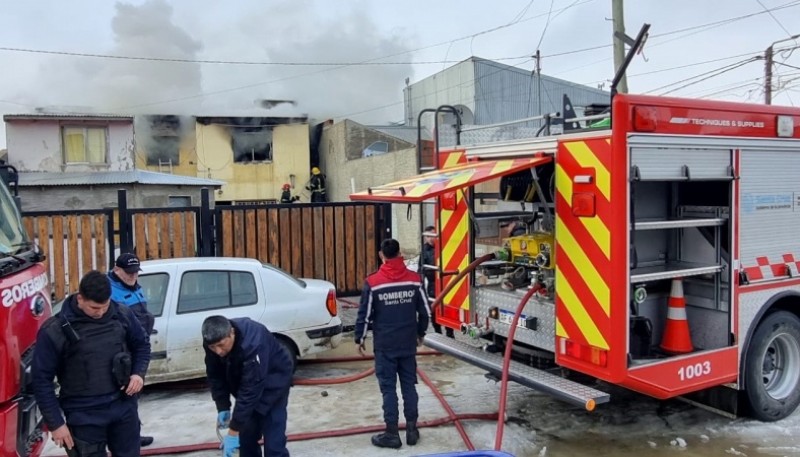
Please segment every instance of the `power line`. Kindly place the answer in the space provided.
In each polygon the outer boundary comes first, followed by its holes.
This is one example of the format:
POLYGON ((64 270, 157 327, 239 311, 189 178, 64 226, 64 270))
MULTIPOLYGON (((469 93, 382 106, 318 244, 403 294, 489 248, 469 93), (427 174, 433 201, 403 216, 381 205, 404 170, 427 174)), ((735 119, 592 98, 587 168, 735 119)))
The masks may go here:
MULTIPOLYGON (((715 70, 698 75, 688 79, 694 79, 700 76, 706 75, 700 79, 694 81, 688 82, 685 84, 662 93, 659 95, 666 95, 696 84, 731 71, 750 63, 759 60, 758 58, 751 58, 715 70)), ((687 79, 680 81, 684 83, 687 79)), ((674 83, 664 87, 672 86, 674 83)), ((653 90, 660 90, 661 88, 653 90)))
POLYGON ((787 67, 800 70, 800 67, 795 66, 793 65, 787 64, 783 62, 773 62, 776 64, 787 67))
MULTIPOLYGON (((469 35, 402 52, 361 61, 349 62, 303 62, 283 61, 279 62, 257 61, 207 59, 166 58, 143 56, 131 56, 97 53, 64 51, 10 47, 0 47, 0 51, 54 55, 76 57, 159 62, 203 64, 230 65, 273 66, 358 66, 381 65, 422 64, 456 63, 460 61, 394 62, 378 62, 381 60, 399 56, 475 37, 486 34, 538 18, 546 15, 545 13, 514 21, 469 35)), ((502 57, 493 60, 518 60, 520 57, 502 57)), ((556 11, 564 11, 576 5, 573 4, 556 11)), ((588 3, 595 0, 583 0, 581 4, 588 3)))
MULTIPOLYGON (((178 63, 203 64, 232 65, 265 66, 368 66, 403 65, 453 63, 461 62, 458 60, 420 61, 382 62, 372 61, 340 62, 298 62, 280 61, 276 62, 262 61, 213 60, 192 59, 127 56, 78 52, 58 51, 5 47, 0 47, 0 51, 31 53, 63 56, 99 58, 121 60, 144 61, 178 63)), ((520 57, 499 57, 492 60, 518 60, 520 57)))
POLYGON ((766 11, 767 11, 772 18, 787 35, 787 36, 791 37, 792 33, 788 31, 786 27, 782 24, 774 14, 770 11, 768 9, 762 2, 761 0, 756 0, 759 5, 766 11))
MULTIPOLYGON (((699 29, 703 29, 694 33, 699 33, 713 28, 753 17, 788 8, 800 6, 800 1, 793 1, 786 4, 780 5, 765 11, 761 11, 740 16, 725 19, 666 32, 658 34, 650 35, 650 39, 656 39, 676 34, 699 29)), ((557 57, 607 48, 614 46, 611 43, 603 45, 599 45, 573 50, 556 53, 542 56, 544 58, 548 58, 557 57)), ((667 40, 669 41, 654 44, 651 47, 673 41, 675 40, 667 40)), ((693 34, 689 34, 674 39, 680 39, 693 34)))
MULTIPOLYGON (((359 115, 388 108, 405 103, 405 100, 391 103, 377 107, 356 112, 333 116, 335 118, 345 118, 359 115)), ((461 83, 455 87, 459 87, 477 82, 482 79, 506 70, 508 68, 497 66, 498 70, 483 75, 461 83)), ((410 98, 409 102, 422 99, 433 94, 430 93, 418 96, 410 98)), ((519 67, 528 63, 535 59, 531 58, 510 67, 519 67)), ((452 87, 445 87, 432 93, 436 94, 447 91, 452 89, 452 87)))

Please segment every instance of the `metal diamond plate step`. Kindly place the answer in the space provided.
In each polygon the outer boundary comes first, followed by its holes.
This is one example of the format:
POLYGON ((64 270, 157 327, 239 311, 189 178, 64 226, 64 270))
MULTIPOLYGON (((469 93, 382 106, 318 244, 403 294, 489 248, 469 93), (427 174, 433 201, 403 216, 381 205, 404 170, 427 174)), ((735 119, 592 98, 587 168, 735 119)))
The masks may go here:
MULTIPOLYGON (((545 371, 534 368, 512 360, 509 369, 509 379, 522 385, 548 394, 565 401, 585 408, 590 411, 598 404, 606 403, 611 399, 609 394, 550 373, 545 371)), ((424 344, 429 347, 484 369, 499 377, 501 376, 503 358, 501 354, 495 354, 486 352, 477 347, 449 338, 443 335, 433 333, 425 335, 424 344)))

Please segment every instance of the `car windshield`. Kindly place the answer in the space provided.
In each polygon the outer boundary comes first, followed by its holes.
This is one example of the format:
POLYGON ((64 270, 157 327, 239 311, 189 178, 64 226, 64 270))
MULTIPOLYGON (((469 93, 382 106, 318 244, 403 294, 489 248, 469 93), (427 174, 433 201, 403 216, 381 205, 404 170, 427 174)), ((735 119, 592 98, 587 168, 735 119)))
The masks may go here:
POLYGON ((297 283, 300 287, 304 288, 306 287, 306 283, 298 278, 297 278, 281 269, 270 264, 262 264, 264 268, 268 270, 273 271, 286 277, 297 283))
POLYGON ((0 257, 16 254, 31 244, 22 226, 20 214, 14 200, 5 185, 0 184, 0 257))

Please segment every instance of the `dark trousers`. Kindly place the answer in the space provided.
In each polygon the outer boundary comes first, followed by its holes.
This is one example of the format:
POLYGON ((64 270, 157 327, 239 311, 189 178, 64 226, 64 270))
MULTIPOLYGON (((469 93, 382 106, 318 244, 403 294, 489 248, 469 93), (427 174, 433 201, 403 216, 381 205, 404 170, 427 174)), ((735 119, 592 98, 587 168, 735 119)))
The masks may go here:
POLYGON ((258 443, 259 439, 263 436, 264 440, 263 452, 265 457, 289 457, 289 453, 286 447, 287 440, 286 431, 289 388, 269 393, 271 404, 266 414, 254 413, 251 420, 245 423, 240 433, 240 457, 262 457, 262 451, 258 443))
POLYGON ((403 398, 404 414, 406 422, 416 422, 418 417, 418 397, 415 385, 417 381, 416 367, 417 367, 415 354, 404 354, 400 355, 387 351, 375 351, 375 370, 383 400, 384 421, 388 425, 397 425, 399 420, 398 401, 396 390, 397 379, 400 378, 401 392, 403 398))
MULTIPOLYGON (((66 421, 74 438, 89 444, 107 443, 108 449, 114 457, 138 457, 140 453, 140 423, 138 413, 138 400, 134 398, 121 398, 101 407, 76 410, 65 410, 66 421)), ((96 454, 104 457, 108 454, 104 450, 96 454)))

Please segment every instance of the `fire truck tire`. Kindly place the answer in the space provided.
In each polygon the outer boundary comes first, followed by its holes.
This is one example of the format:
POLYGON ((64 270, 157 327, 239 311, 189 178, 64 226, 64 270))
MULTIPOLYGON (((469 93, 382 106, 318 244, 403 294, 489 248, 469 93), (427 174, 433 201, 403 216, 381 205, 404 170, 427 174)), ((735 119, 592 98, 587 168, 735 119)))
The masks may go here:
POLYGON ((745 385, 746 395, 750 408, 750 414, 755 418, 762 421, 778 421, 792 414, 800 403, 800 319, 795 315, 786 311, 778 311, 766 316, 758 325, 747 350, 745 362, 745 385))

